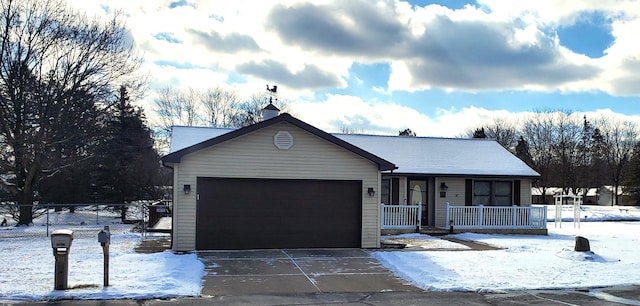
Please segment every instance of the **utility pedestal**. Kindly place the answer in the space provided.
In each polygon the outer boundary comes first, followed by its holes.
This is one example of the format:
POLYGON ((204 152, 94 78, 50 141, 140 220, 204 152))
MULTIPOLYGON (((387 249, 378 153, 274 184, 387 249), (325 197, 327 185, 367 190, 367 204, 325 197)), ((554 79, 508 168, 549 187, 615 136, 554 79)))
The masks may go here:
POLYGON ((68 258, 71 245, 73 238, 73 231, 69 230, 62 229, 58 230, 54 230, 51 235, 51 241, 53 252, 55 259, 55 265, 54 278, 55 276, 54 287, 55 290, 64 290, 68 289, 68 258))

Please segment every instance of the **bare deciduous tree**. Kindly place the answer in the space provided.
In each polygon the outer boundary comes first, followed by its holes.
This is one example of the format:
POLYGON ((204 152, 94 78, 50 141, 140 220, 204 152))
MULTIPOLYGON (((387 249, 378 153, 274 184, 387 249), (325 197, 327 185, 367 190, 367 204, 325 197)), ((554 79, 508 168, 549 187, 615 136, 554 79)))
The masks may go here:
POLYGON ((618 194, 623 178, 632 158, 635 147, 638 141, 638 127, 636 123, 631 121, 624 121, 604 118, 598 121, 598 126, 602 132, 604 145, 603 152, 605 162, 611 176, 611 181, 613 185, 612 197, 614 200, 612 204, 617 206, 619 203, 618 194))
POLYGON ((234 91, 219 87, 207 90, 202 94, 201 99, 205 113, 207 126, 216 127, 228 127, 233 125, 233 118, 237 117, 238 110, 233 106, 241 104, 238 94, 234 91))
POLYGON ((87 148, 92 143, 99 115, 109 107, 119 86, 137 82, 133 75, 139 66, 139 60, 132 51, 133 46, 120 14, 116 14, 109 20, 90 20, 67 7, 63 0, 2 0, 0 6, 0 137, 6 146, 0 153, 2 157, 0 167, 7 175, 0 182, 8 188, 21 206, 18 224, 29 224, 32 220, 32 205, 37 184, 42 175, 55 175, 59 170, 91 156, 87 148))
POLYGON ((522 130, 522 134, 527 143, 531 160, 531 165, 534 170, 538 172, 541 176, 535 183, 541 190, 544 195, 552 177, 552 168, 554 161, 554 157, 551 150, 551 146, 553 142, 554 123, 553 116, 553 112, 547 111, 540 111, 525 120, 522 130))
POLYGON ((160 116, 157 125, 158 141, 162 150, 166 149, 171 131, 171 127, 175 125, 238 128, 256 123, 262 120, 261 110, 270 103, 274 103, 283 113, 288 111, 288 102, 274 99, 275 92, 260 92, 252 94, 248 99, 242 101, 236 91, 220 87, 216 87, 201 91, 191 88, 184 90, 173 87, 165 87, 156 92, 155 105, 155 111, 160 116))
POLYGON ((495 118, 492 122, 485 125, 479 129, 470 129, 465 133, 463 137, 474 137, 476 132, 477 131, 482 130, 486 138, 494 140, 498 142, 502 146, 511 152, 515 152, 515 148, 518 142, 518 131, 517 126, 518 122, 512 121, 505 118, 495 118))

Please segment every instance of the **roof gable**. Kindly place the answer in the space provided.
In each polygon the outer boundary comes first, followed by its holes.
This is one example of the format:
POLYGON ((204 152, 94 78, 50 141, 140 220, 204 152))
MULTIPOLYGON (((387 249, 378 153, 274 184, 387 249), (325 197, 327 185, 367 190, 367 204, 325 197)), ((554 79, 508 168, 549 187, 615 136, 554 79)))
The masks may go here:
MULTIPOLYGON (((208 129, 210 134, 203 130, 199 131, 192 128, 185 128, 185 135, 188 129, 193 129, 194 133, 189 136, 189 139, 178 140, 179 144, 173 145, 174 139, 177 135, 172 135, 172 139, 171 152, 162 158, 163 162, 168 163, 179 163, 182 157, 189 154, 224 142, 278 123, 287 122, 320 138, 328 141, 353 153, 371 161, 378 165, 378 169, 384 171, 393 170, 397 167, 392 163, 360 148, 310 125, 285 113, 278 116, 249 126, 234 130, 222 129, 208 129), (201 141, 196 143, 192 145, 186 144, 190 141, 201 141)), ((176 132, 176 128, 172 131, 176 132)))

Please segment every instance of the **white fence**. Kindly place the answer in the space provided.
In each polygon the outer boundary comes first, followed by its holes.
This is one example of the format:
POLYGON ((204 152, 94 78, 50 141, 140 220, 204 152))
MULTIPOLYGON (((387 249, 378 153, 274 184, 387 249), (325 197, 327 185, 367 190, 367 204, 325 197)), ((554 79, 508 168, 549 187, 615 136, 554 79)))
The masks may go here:
POLYGON ((449 226, 453 225, 457 229, 546 229, 547 219, 547 206, 532 206, 528 207, 510 206, 451 206, 447 203, 447 213, 446 220, 449 220, 449 226))
POLYGON ((415 229, 420 227, 420 221, 422 210, 422 205, 389 205, 381 204, 381 229, 415 229))

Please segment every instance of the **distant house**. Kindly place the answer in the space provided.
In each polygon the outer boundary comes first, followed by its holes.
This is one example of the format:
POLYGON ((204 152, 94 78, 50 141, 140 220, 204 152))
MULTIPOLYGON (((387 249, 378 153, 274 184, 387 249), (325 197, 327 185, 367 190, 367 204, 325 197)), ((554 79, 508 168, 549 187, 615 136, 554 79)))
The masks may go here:
POLYGON ((174 169, 173 250, 281 248, 346 247, 376 248, 380 246, 380 232, 387 224, 391 217, 404 219, 404 227, 470 228, 475 227, 512 229, 523 221, 529 223, 535 219, 538 227, 543 226, 541 220, 533 218, 527 209, 531 204, 531 181, 539 175, 494 141, 481 140, 336 134, 329 134, 287 114, 282 114, 253 125, 235 130, 193 127, 173 127, 170 153, 163 157, 163 164, 174 169), (502 221, 495 223, 499 214, 502 221))
MULTIPOLYGON (((592 205, 611 206, 615 204, 613 199, 614 193, 614 187, 610 185, 604 185, 598 188, 590 188, 587 190, 586 197, 581 191, 578 195, 584 198, 581 204, 592 205)), ((564 194, 568 196, 572 196, 575 194, 564 192, 562 188, 556 187, 548 187, 544 189, 544 196, 542 193, 543 188, 537 187, 532 187, 531 193, 532 195, 532 200, 534 204, 545 204, 549 205, 554 204, 554 196, 560 195, 564 194)), ((617 193, 618 197, 619 205, 632 205, 633 200, 629 194, 624 191, 625 190, 624 186, 620 186, 617 193)))

